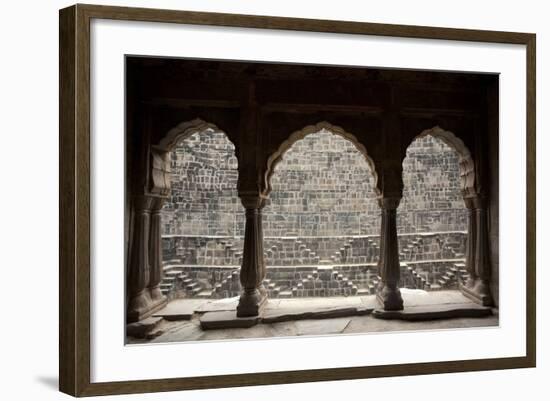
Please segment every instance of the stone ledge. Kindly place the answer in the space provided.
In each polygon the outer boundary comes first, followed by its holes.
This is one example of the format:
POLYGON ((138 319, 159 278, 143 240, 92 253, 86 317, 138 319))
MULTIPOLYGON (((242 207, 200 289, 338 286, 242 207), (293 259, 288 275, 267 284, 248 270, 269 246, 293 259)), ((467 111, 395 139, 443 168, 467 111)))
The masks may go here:
POLYGON ((174 300, 170 302, 163 308, 157 312, 153 314, 153 317, 160 317, 167 321, 191 320, 195 311, 195 309, 200 307, 207 302, 203 300, 190 300, 186 299, 184 300, 174 300))
POLYGON ((387 311, 380 309, 375 309, 372 314, 375 318, 390 320, 393 319, 415 321, 454 318, 469 318, 484 317, 492 315, 492 308, 479 306, 471 303, 467 304, 456 304, 432 305, 413 307, 407 307, 403 310, 397 311, 387 311))
POLYGON ((162 317, 150 317, 137 322, 131 323, 126 325, 126 335, 131 336, 137 338, 147 338, 149 334, 153 332, 163 320, 162 317))
POLYGON ((213 312, 208 312, 200 317, 200 325, 203 330, 219 329, 242 328, 248 328, 257 324, 260 320, 260 316, 250 317, 237 317, 235 311, 217 311, 213 312))
POLYGON ((260 323, 268 324, 291 321, 328 319, 345 317, 360 316, 369 314, 375 309, 370 307, 362 306, 348 307, 350 306, 342 306, 340 307, 335 307, 311 309, 288 307, 284 308, 267 310, 259 316, 249 317, 237 317, 235 311, 224 311, 208 312, 201 316, 200 321, 201 328, 205 330, 218 329, 241 328, 248 328, 260 323))
POLYGON ((332 307, 330 308, 323 308, 315 310, 297 310, 289 308, 274 309, 265 312, 261 319, 261 323, 273 323, 291 321, 310 319, 326 319, 344 317, 365 315, 371 313, 375 308, 361 307, 332 307))

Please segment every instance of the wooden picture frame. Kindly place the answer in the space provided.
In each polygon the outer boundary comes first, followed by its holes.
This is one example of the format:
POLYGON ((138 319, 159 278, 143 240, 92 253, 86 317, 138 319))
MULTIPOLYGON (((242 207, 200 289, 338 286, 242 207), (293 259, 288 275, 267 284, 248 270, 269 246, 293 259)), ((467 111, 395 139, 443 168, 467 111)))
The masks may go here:
POLYGON ((59 22, 60 36, 60 201, 60 266, 59 387, 62 392, 75 396, 86 396, 274 384, 442 373, 534 367, 536 363, 536 289, 535 254, 536 248, 535 125, 536 115, 535 98, 536 39, 535 34, 383 24, 213 13, 86 5, 79 4, 60 10, 59 22), (481 42, 522 45, 526 47, 526 108, 527 173, 526 282, 526 356, 513 357, 358 367, 353 367, 208 376, 92 383, 90 379, 91 352, 90 310, 90 95, 90 24, 91 19, 100 19, 265 29, 366 35, 407 38, 481 42))

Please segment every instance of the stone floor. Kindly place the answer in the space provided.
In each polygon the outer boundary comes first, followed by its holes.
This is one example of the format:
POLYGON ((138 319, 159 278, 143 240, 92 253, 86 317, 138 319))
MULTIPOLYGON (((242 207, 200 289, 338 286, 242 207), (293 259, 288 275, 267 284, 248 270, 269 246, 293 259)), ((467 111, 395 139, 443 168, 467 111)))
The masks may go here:
POLYGON ((498 326, 498 309, 487 310, 473 303, 457 291, 435 291, 431 292, 403 289, 402 293, 406 307, 404 312, 414 315, 420 314, 423 318, 410 321, 398 319, 374 317, 372 313, 378 305, 374 296, 326 298, 271 299, 263 312, 261 318, 249 320, 236 318, 234 313, 239 298, 216 300, 179 299, 171 301, 165 308, 143 322, 128 328, 128 332, 135 335, 127 337, 127 344, 243 339, 269 337, 324 335, 394 331, 431 330, 475 327, 498 326), (474 311, 473 315, 478 315, 482 308, 490 316, 477 317, 440 318, 447 311, 474 311), (208 326, 209 322, 214 322, 214 326, 208 326))

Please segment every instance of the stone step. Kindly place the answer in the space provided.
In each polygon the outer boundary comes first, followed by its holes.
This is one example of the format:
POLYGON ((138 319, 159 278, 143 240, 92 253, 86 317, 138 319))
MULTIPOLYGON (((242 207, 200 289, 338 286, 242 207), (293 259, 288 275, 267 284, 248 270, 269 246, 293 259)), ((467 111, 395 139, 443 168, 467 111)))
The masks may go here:
POLYGON ((184 288, 189 291, 193 291, 200 287, 200 285, 196 282, 192 282, 194 283, 189 284, 184 288))
POLYGON ((454 263, 454 266, 460 269, 464 269, 466 267, 465 263, 461 262, 457 262, 459 263, 454 263))

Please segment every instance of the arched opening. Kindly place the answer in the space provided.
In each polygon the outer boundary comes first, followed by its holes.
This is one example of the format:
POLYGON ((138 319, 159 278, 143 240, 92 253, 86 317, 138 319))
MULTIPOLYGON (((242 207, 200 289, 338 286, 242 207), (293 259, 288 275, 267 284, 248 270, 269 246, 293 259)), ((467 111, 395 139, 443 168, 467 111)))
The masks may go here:
POLYGON ((462 142, 451 133, 437 128, 421 133, 409 146, 403 164, 403 195, 398 209, 397 225, 401 271, 401 287, 428 290, 456 289, 467 280, 466 253, 468 230, 468 211, 465 206, 464 198, 473 191, 474 181, 474 173, 473 162, 468 151, 462 142))
POLYGON ((237 193, 238 163, 235 153, 235 146, 221 130, 212 125, 196 120, 194 124, 184 123, 169 133, 162 145, 170 149, 169 155, 171 191, 162 209, 163 277, 160 287, 162 292, 170 298, 220 298, 239 295, 240 287, 238 270, 242 256, 242 246, 244 211, 237 193))
POLYGON ((280 148, 269 171, 271 194, 263 213, 264 247, 267 275, 264 284, 271 298, 312 297, 359 295, 374 293, 378 279, 376 266, 379 253, 380 212, 376 200, 376 181, 372 164, 364 149, 353 136, 327 123, 321 123, 293 134, 280 148))

